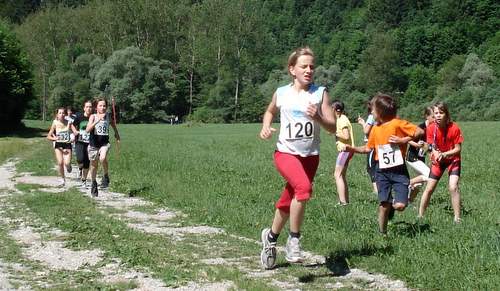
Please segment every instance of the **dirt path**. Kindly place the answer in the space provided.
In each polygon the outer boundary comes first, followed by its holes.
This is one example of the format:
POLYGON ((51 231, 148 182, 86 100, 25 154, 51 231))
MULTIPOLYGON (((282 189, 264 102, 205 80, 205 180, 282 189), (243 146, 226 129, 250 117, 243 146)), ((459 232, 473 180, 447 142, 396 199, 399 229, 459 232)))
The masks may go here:
MULTIPOLYGON (((306 260, 304 264, 308 271, 308 278, 298 278, 292 275, 288 267, 281 267, 268 271, 261 270, 259 259, 260 243, 254 240, 229 234, 222 229, 201 225, 192 225, 188 223, 186 215, 176 210, 155 207, 152 203, 136 197, 128 197, 124 194, 100 190, 99 197, 94 198, 99 208, 114 218, 125 222, 128 227, 147 233, 162 236, 175 247, 183 248, 189 246, 191 250, 191 255, 198 260, 193 264, 207 268, 234 268, 251 280, 257 280, 279 289, 293 290, 312 289, 334 289, 343 288, 358 289, 407 290, 404 283, 379 274, 373 274, 357 269, 342 268, 342 275, 326 267, 325 257, 310 253, 305 253, 306 260)), ((24 245, 24 253, 27 258, 49 265, 52 270, 64 266, 77 270, 85 266, 91 266, 99 263, 103 250, 88 250, 77 252, 66 249, 61 241, 65 234, 55 229, 47 230, 57 235, 51 237, 56 241, 42 243, 40 233, 26 226, 11 230, 10 235, 19 243, 24 245), (56 258, 56 262, 44 261, 43 254, 52 254, 52 259, 56 258), (79 257, 79 261, 67 261, 74 257, 79 257)), ((104 282, 114 282, 134 280, 141 290, 168 290, 160 281, 153 279, 152 275, 130 270, 121 269, 119 260, 114 258, 114 262, 107 264, 99 269, 104 282)), ((66 188, 59 188, 57 176, 37 177, 25 174, 15 177, 15 164, 10 162, 0 166, 0 185, 7 185, 8 192, 13 193, 16 183, 38 184, 43 186, 42 190, 48 192, 64 191, 66 188)), ((236 287, 233 282, 224 281, 215 283, 199 282, 191 282, 177 290, 227 290, 236 287)), ((77 187, 76 183, 68 178, 67 187, 77 187)), ((82 190, 87 196, 89 190, 82 190)))

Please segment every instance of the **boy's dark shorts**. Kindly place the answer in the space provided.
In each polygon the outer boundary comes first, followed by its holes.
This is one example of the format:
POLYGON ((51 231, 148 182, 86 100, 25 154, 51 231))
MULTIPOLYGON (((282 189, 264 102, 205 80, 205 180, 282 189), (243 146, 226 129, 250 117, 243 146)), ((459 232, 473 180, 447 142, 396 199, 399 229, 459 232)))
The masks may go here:
POLYGON ((376 164, 378 164, 378 163, 374 158, 374 150, 373 150, 368 154, 367 155, 366 170, 370 177, 372 183, 375 183, 376 168, 376 164))
POLYGON ((375 177, 378 190, 378 196, 379 202, 387 202, 392 204, 397 202, 406 205, 408 204, 408 188, 410 180, 408 170, 404 164, 400 166, 395 167, 386 169, 379 169, 377 160, 376 165, 376 172, 375 177))

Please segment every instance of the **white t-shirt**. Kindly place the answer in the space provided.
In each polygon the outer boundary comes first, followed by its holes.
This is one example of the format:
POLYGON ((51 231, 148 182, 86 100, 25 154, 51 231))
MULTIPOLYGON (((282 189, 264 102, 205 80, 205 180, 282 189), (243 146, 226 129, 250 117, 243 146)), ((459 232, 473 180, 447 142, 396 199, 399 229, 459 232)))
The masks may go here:
MULTIPOLYGON (((376 124, 376 122, 374 118, 373 114, 369 114, 367 118, 366 123, 367 125, 371 125, 372 126, 376 124)), ((365 134, 364 139, 365 144, 368 140, 368 135, 365 134)))
POLYGON ((308 91, 301 91, 299 94, 290 84, 276 89, 276 105, 280 110, 280 131, 277 145, 278 151, 288 153, 305 157, 319 154, 320 132, 320 125, 306 115, 306 110, 309 104, 315 104, 318 108, 319 113, 321 113, 321 106, 325 87, 321 87, 311 84, 308 91))

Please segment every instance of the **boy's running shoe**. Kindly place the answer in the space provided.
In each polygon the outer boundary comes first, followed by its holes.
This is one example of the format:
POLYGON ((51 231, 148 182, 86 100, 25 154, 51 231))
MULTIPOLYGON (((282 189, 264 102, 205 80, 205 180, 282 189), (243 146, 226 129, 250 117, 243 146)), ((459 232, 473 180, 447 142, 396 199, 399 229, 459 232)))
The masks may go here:
POLYGON ((302 253, 300 247, 300 242, 299 238, 289 236, 285 247, 285 251, 286 255, 285 257, 288 262, 293 263, 299 263, 303 261, 302 253))
POLYGON ((261 263, 264 269, 271 269, 275 267, 276 263, 277 250, 276 249, 276 242, 271 242, 268 240, 268 236, 270 231, 270 228, 266 228, 262 230, 261 237, 262 245, 263 247, 261 253, 261 263))
POLYGON ((97 197, 98 195, 98 188, 97 183, 96 181, 92 181, 91 192, 91 196, 93 197, 97 197))

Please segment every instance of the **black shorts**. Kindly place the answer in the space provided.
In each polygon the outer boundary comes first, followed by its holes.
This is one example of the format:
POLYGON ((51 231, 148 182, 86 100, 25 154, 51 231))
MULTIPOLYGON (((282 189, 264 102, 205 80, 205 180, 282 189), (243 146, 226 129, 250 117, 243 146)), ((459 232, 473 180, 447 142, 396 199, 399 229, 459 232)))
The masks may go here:
POLYGON ((88 169, 90 164, 90 162, 88 154, 88 143, 78 142, 76 142, 75 145, 75 152, 78 164, 83 164, 83 168, 86 169, 88 169))
POLYGON ((375 183, 376 164, 377 163, 374 158, 374 150, 373 150, 368 154, 367 155, 366 170, 370 177, 372 183, 375 183))
POLYGON ((378 192, 378 196, 379 202, 386 202, 393 203, 397 202, 402 203, 407 206, 408 202, 408 188, 410 180, 408 170, 404 164, 396 167, 385 169, 379 169, 377 161, 376 166, 376 181, 378 192))
POLYGON ((70 143, 64 143, 58 142, 54 142, 54 149, 63 149, 61 150, 68 149, 72 149, 72 144, 70 143))

